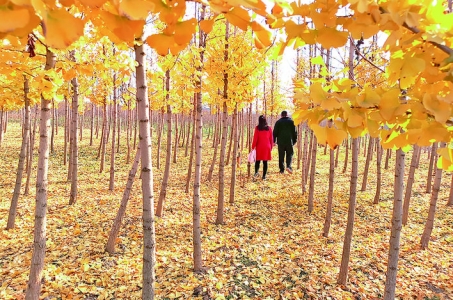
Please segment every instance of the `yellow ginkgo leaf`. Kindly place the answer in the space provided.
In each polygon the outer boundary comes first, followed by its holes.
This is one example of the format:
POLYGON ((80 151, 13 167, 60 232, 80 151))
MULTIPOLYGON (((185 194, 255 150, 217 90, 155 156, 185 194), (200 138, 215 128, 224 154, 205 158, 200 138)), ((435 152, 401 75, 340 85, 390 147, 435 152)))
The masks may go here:
POLYGON ((146 20, 150 12, 157 12, 158 5, 157 1, 139 0, 123 0, 118 2, 118 8, 119 14, 133 20, 146 20))
POLYGON ((102 7, 107 0, 78 0, 84 5, 90 7, 98 8, 102 7))
POLYGON ((29 23, 30 19, 30 15, 29 10, 25 8, 21 8, 10 4, 0 5, 0 32, 6 33, 24 27, 29 23))
POLYGON ((270 46, 272 43, 272 39, 271 41, 272 33, 269 31, 264 29, 262 30, 253 32, 255 33, 255 35, 263 46, 266 47, 270 46))
POLYGON ((339 101, 334 97, 329 97, 322 101, 320 106, 322 109, 330 111, 336 109, 340 109, 341 107, 341 105, 339 101))
POLYGON ((227 13, 226 12, 225 16, 230 23, 236 26, 244 31, 246 31, 248 26, 250 23, 250 16, 246 10, 240 7, 235 7, 227 13))
POLYGON ((178 22, 175 27, 174 40, 178 45, 184 45, 184 47, 188 44, 189 44, 192 37, 196 30, 196 26, 197 22, 195 18, 191 18, 193 19, 185 20, 187 21, 178 22))
POLYGON ((32 6, 27 7, 30 17, 28 22, 24 27, 18 28, 14 30, 9 32, 10 35, 13 35, 19 37, 28 37, 31 31, 37 27, 41 21, 41 20, 35 13, 32 6))
POLYGON ((321 84, 322 83, 317 82, 315 83, 313 83, 310 87, 310 96, 315 104, 320 104, 327 99, 328 94, 323 88, 321 84))
POLYGON ((169 48, 173 45, 174 41, 172 36, 168 36, 163 34, 153 34, 148 37, 146 41, 148 45, 156 50, 158 54, 163 56, 168 54, 169 50, 169 48))
POLYGON ((365 93, 359 95, 356 99, 360 107, 368 108, 375 107, 380 103, 381 98, 379 94, 371 87, 366 85, 365 89, 365 93))
POLYGON ((348 37, 348 32, 342 31, 337 31, 337 30, 333 28, 326 27, 318 30, 318 34, 316 39, 324 48, 329 49, 333 47, 336 48, 344 46, 346 44, 348 37))
POLYGON ((206 33, 210 33, 212 30, 215 21, 214 17, 213 19, 203 20, 199 23, 200 28, 206 33))
POLYGON ((451 105, 446 102, 437 99, 436 96, 433 96, 427 93, 426 93, 423 98, 423 104, 426 109, 432 114, 433 114, 437 122, 444 124, 450 117, 451 115, 451 105))
POLYGON ((98 14, 100 21, 104 23, 107 28, 118 38, 123 41, 131 45, 134 41, 134 39, 142 35, 145 22, 144 20, 129 20, 128 18, 113 14, 109 12, 105 11, 100 11, 96 14, 98 14))
POLYGON ((337 128, 325 128, 326 131, 327 143, 332 150, 336 149, 337 147, 343 143, 344 139, 346 139, 348 134, 345 131, 336 129, 337 128))
POLYGON ((70 45, 77 40, 83 35, 84 31, 84 26, 85 24, 83 20, 75 17, 65 10, 65 9, 49 10, 44 21, 46 30, 45 31, 46 42, 48 46, 59 49, 63 49, 70 45))

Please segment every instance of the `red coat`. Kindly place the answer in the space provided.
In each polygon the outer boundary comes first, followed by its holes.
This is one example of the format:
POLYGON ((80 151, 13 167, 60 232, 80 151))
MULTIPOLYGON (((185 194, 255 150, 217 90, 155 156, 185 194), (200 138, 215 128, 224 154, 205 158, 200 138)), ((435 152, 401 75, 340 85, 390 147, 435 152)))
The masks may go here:
POLYGON ((271 127, 268 127, 268 130, 262 130, 260 131, 256 126, 255 128, 254 134, 253 138, 252 149, 256 149, 256 160, 262 160, 266 161, 271 160, 271 152, 273 144, 273 136, 271 127))

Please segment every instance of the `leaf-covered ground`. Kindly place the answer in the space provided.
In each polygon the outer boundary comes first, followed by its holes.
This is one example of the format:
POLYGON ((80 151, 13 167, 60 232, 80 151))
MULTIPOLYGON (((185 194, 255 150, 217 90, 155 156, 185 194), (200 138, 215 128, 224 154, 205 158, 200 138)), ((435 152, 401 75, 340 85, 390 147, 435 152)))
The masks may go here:
MULTIPOLYGON (((339 286, 336 282, 340 264, 347 213, 349 189, 349 174, 341 174, 344 155, 340 152, 340 162, 336 172, 332 224, 329 238, 322 237, 328 182, 328 155, 323 155, 323 148, 319 147, 315 191, 315 208, 312 214, 307 213, 307 196, 301 193, 301 170, 295 170, 294 174, 278 174, 277 155, 274 151, 267 181, 246 179, 247 167, 244 163, 240 165, 235 203, 226 205, 225 216, 226 224, 220 227, 214 224, 217 201, 218 183, 215 170, 213 183, 205 181, 213 152, 211 140, 205 140, 204 147, 202 196, 202 240, 204 265, 207 269, 206 274, 193 274, 192 269, 192 208, 192 194, 184 193, 188 162, 183 148, 178 148, 178 164, 173 164, 163 219, 157 219, 157 299, 375 299, 383 297, 393 194, 393 166, 384 171, 382 201, 379 205, 372 205, 375 188, 375 156, 371 165, 367 192, 358 192, 354 233, 347 286, 339 286)), ((141 295, 141 262, 142 244, 140 183, 136 180, 116 249, 116 254, 112 256, 104 252, 108 234, 119 205, 129 168, 125 163, 126 148, 124 139, 117 160, 115 191, 108 192, 108 157, 106 170, 99 174, 99 162, 96 158, 98 145, 89 146, 89 131, 85 130, 80 149, 79 201, 73 206, 68 205, 70 184, 66 181, 67 170, 62 163, 63 130, 61 128, 56 141, 56 153, 50 156, 47 244, 42 299, 139 299, 141 295)), ((433 233, 428 251, 421 251, 419 244, 429 206, 429 194, 425 194, 428 154, 423 152, 413 189, 409 225, 403 228, 397 286, 397 299, 453 299, 453 209, 445 206, 452 174, 444 174, 433 233)), ((33 183, 30 195, 20 197, 15 230, 4 231, 14 184, 20 141, 20 128, 11 124, 0 150, 0 299, 23 299, 27 281, 32 251, 35 190, 33 183)), ((159 190, 165 158, 162 153, 161 169, 154 169, 156 196, 159 190)), ((360 187, 365 159, 360 154, 359 183, 360 187)), ((408 167, 411 156, 410 152, 405 159, 408 167)), ((32 177, 36 176, 36 162, 32 177)), ((226 201, 230 198, 228 186, 226 201)), ((154 166, 156 158, 154 146, 154 166)))

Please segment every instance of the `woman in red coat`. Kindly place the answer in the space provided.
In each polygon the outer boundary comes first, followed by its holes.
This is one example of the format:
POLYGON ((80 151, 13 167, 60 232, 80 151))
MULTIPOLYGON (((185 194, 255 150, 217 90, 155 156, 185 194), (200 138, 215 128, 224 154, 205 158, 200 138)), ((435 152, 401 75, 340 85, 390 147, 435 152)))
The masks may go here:
POLYGON ((259 172, 260 162, 263 161, 263 174, 262 179, 265 181, 268 167, 267 161, 271 159, 271 152, 273 145, 273 136, 271 127, 267 123, 266 119, 262 114, 259 118, 259 124, 255 128, 252 145, 252 149, 256 149, 255 173, 254 177, 259 177, 259 172))

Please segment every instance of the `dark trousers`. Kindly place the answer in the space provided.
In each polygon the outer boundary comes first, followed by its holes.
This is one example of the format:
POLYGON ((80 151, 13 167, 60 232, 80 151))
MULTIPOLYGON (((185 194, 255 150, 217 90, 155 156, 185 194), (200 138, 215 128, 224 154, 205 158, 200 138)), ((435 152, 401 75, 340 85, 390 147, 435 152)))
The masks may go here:
MULTIPOLYGON (((263 161, 263 179, 266 176, 268 167, 268 161, 263 161)), ((260 165, 260 162, 262 162, 258 160, 256 161, 255 162, 255 174, 258 173, 260 165)))
POLYGON ((280 172, 284 172, 285 168, 284 164, 285 158, 285 153, 286 155, 286 167, 291 168, 293 154, 293 152, 294 154, 292 145, 288 144, 289 145, 282 145, 278 144, 279 167, 280 171, 280 172))

